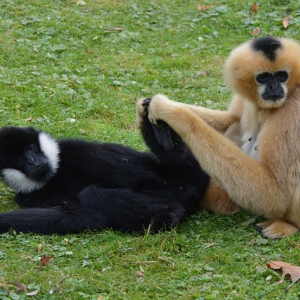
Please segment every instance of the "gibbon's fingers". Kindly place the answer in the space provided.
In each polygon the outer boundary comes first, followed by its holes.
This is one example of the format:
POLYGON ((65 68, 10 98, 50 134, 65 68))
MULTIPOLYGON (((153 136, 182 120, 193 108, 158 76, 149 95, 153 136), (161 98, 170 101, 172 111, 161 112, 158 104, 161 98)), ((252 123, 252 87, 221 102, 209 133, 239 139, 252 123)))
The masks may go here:
POLYGON ((165 96, 161 95, 157 95, 153 97, 149 107, 149 119, 156 124, 158 120, 162 120, 166 123, 181 136, 191 150, 202 167, 210 176, 217 179, 228 193, 232 200, 243 207, 257 213, 262 214, 267 217, 283 218, 289 204, 281 200, 285 198, 284 193, 279 187, 275 179, 270 172, 268 168, 245 153, 232 142, 212 128, 202 120, 194 113, 187 109, 170 100, 165 96), (272 203, 267 199, 272 199, 272 203), (256 203, 260 203, 259 208, 256 203))
MULTIPOLYGON (((156 125, 152 123, 151 124, 153 130, 158 143, 160 145, 167 151, 169 152, 173 150, 175 145, 171 137, 171 134, 169 126, 166 123, 162 122, 158 122, 158 124, 156 125)), ((151 100, 151 98, 145 98, 147 99, 142 99, 138 100, 136 108, 136 121, 137 127, 141 129, 143 124, 143 120, 146 114, 148 114, 148 108, 150 104, 151 100)))

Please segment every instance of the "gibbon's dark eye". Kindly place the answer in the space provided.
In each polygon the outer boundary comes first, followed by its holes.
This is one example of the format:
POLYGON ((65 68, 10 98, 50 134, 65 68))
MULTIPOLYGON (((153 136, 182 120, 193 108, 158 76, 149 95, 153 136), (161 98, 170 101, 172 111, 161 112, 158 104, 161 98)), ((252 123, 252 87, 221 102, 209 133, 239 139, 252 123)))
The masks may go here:
POLYGON ((288 77, 288 73, 285 71, 280 71, 275 74, 275 75, 278 79, 279 81, 283 83, 283 82, 287 81, 288 77))
POLYGON ((36 152, 37 150, 37 146, 33 144, 32 144, 28 146, 26 150, 33 152, 36 152))
POLYGON ((270 73, 265 72, 263 73, 262 73, 256 76, 256 81, 261 84, 262 84, 266 83, 269 78, 271 75, 270 73))
POLYGON ((18 158, 17 161, 17 165, 21 166, 23 163, 23 159, 22 158, 18 158))

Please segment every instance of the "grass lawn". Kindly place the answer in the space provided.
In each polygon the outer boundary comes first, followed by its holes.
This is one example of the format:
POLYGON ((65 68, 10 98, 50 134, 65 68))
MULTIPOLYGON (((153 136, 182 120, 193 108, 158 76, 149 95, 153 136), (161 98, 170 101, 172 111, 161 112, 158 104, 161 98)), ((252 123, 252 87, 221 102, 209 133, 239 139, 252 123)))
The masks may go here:
MULTIPOLYGON (((48 131, 56 137, 74 137, 125 144, 140 150, 147 150, 135 125, 135 100, 140 97, 147 97, 159 92, 179 101, 219 109, 227 108, 231 95, 223 80, 223 63, 230 51, 239 44, 251 38, 256 33, 300 38, 300 10, 298 1, 260 0, 257 13, 250 11, 254 2, 243 0, 196 1, 192 0, 51 0, 0 0, 0 125, 33 126, 48 131), (288 16, 288 23, 281 22, 288 16)), ((300 299, 300 283, 295 283, 288 291, 284 289, 291 283, 288 277, 282 284, 277 284, 282 274, 268 269, 264 266, 268 260, 278 260, 300 265, 300 235, 280 240, 265 240, 255 230, 253 225, 264 218, 243 211, 232 216, 215 215, 204 211, 192 217, 172 231, 151 235, 125 234, 109 230, 97 233, 87 232, 78 235, 48 236, 8 233, 0 235, 0 299, 197 299, 300 299), (50 264, 39 270, 39 258, 45 254, 54 255, 50 264)), ((16 208, 12 201, 13 191, 1 184, 0 189, 0 210, 4 212, 16 208)))

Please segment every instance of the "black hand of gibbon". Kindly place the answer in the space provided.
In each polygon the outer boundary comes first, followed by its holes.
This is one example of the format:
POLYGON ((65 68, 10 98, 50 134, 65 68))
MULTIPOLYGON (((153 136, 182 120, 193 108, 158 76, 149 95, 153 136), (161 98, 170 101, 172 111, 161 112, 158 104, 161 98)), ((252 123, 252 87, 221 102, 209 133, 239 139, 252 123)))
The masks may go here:
MULTIPOLYGON (((171 131, 170 127, 166 123, 162 121, 158 121, 157 125, 151 123, 151 125, 154 131, 157 141, 166 151, 173 151, 175 146, 171 136, 171 131)), ((151 100, 151 98, 147 98, 143 100, 142 106, 144 106, 147 113, 148 113, 148 108, 150 104, 151 100)))

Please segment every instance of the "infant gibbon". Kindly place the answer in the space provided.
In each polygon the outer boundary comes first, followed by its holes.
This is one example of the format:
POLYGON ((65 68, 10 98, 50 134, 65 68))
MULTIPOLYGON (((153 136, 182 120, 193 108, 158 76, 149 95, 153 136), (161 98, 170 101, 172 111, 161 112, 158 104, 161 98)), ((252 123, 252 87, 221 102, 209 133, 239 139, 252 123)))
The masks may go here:
POLYGON ((143 232, 147 230, 154 232, 175 226, 185 217, 196 212, 210 179, 202 170, 194 157, 178 135, 168 129, 161 130, 149 122, 145 112, 141 128, 144 139, 154 154, 142 153, 120 145, 94 143, 81 140, 64 140, 56 141, 46 133, 32 128, 4 127, 0 132, 0 168, 1 176, 5 183, 17 191, 15 200, 23 209, 0 214, 0 234, 12 228, 18 232, 30 232, 44 234, 59 233, 57 234, 76 233, 87 229, 98 230, 109 228, 130 232, 134 231, 143 232), (170 148, 166 152, 156 139, 170 148))
MULTIPOLYGON (((162 95, 157 95, 152 98, 149 107, 149 118, 154 125, 159 121, 163 121, 176 131, 191 150, 204 170, 209 174, 212 179, 203 204, 204 208, 218 211, 235 211, 239 206, 270 219, 258 225, 264 236, 271 238, 277 238, 284 237, 297 232, 300 227, 300 74, 300 45, 291 39, 283 38, 265 37, 252 40, 236 48, 230 55, 225 64, 225 77, 228 84, 233 90, 234 97, 228 111, 216 111, 204 108, 175 102, 162 95)), ((138 104, 138 110, 142 104, 141 100, 138 104)), ((138 124, 140 118, 138 113, 138 124)))

